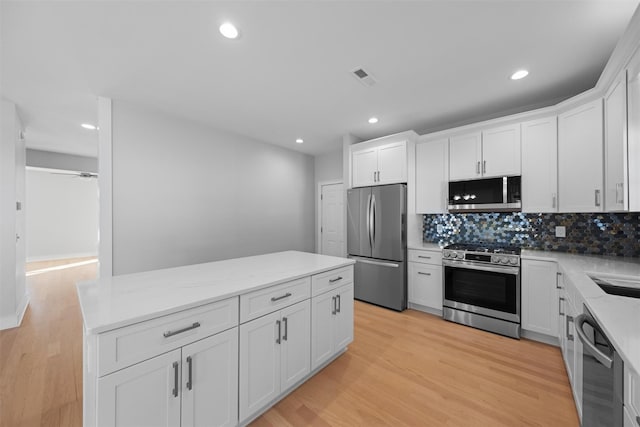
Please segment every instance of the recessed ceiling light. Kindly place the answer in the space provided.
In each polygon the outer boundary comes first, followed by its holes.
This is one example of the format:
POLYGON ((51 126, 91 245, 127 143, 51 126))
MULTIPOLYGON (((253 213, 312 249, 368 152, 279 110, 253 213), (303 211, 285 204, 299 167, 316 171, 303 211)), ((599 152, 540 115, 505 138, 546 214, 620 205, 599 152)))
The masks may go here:
POLYGON ((518 80, 523 78, 527 76, 530 73, 526 70, 522 69, 523 70, 519 70, 512 74, 511 79, 514 80, 518 80))
POLYGON ((303 139, 299 138, 298 137, 295 141, 296 143, 301 144, 304 142, 303 139))
POLYGON ((237 29, 233 24, 229 22, 224 22, 219 28, 220 33, 225 37, 230 39, 234 39, 237 38, 239 33, 237 29))
POLYGON ((80 125, 85 129, 92 130, 96 130, 97 128, 96 126, 91 124, 84 123, 80 125))
POLYGON ((368 123, 373 124, 377 123, 378 122, 378 118, 374 117, 372 117, 368 119, 368 123))

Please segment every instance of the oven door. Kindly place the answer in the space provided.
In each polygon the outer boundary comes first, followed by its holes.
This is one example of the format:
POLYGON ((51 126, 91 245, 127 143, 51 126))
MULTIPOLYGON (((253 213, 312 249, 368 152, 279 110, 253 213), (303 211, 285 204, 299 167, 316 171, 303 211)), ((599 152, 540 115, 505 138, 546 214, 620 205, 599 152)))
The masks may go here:
POLYGON ((443 292, 444 296, 443 305, 450 308, 457 309, 505 320, 520 323, 520 304, 521 280, 519 267, 514 267, 491 265, 477 265, 465 261, 459 262, 451 262, 443 259, 443 292))

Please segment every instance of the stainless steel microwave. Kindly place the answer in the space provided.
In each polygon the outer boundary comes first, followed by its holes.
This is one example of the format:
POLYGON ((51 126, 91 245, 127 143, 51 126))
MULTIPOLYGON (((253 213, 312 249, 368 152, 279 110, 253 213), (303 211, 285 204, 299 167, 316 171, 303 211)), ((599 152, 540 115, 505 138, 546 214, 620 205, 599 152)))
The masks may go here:
POLYGON ((521 211, 522 207, 521 198, 521 176, 506 176, 504 177, 449 182, 449 193, 448 208, 449 212, 508 212, 521 211))

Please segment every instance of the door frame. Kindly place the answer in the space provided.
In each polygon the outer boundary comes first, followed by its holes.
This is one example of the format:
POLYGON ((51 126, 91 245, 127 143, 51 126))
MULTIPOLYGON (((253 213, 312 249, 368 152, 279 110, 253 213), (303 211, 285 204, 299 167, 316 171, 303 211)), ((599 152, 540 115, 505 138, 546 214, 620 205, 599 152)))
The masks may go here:
MULTIPOLYGON (((343 184, 343 190, 345 190, 344 184, 343 180, 339 179, 337 180, 331 180, 321 181, 317 182, 316 195, 316 253, 320 254, 322 247, 322 235, 321 231, 322 219, 322 202, 321 198, 322 192, 322 187, 330 185, 343 184)), ((342 237, 344 237, 344 243, 343 256, 346 256, 346 235, 342 237)), ((344 211, 343 213, 343 220, 346 215, 344 211)), ((346 222, 343 221, 343 223, 346 227, 346 222)))

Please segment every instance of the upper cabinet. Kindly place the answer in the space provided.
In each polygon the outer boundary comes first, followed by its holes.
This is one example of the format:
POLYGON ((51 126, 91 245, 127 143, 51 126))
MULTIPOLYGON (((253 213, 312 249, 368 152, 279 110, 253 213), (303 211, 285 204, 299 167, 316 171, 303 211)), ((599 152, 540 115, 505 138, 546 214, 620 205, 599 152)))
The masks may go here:
POLYGON ((448 202, 448 185, 449 173, 448 169, 449 163, 449 142, 447 138, 443 139, 419 143, 416 146, 416 184, 415 188, 416 206, 416 213, 423 214, 446 213, 448 202))
POLYGON ((520 156, 521 152, 520 143, 520 124, 515 124, 450 138, 450 152, 449 165, 450 181, 460 180, 517 175, 521 174, 520 156))
POLYGON ((407 182, 407 159, 408 146, 413 140, 414 132, 410 131, 350 146, 351 158, 352 187, 358 187, 380 185, 407 182))
POLYGON ((558 122, 558 148, 559 212, 603 212, 603 113, 602 100, 598 99, 559 115, 558 122))
POLYGON ((557 119, 556 115, 542 119, 534 120, 522 123, 522 179, 521 183, 522 201, 522 212, 544 213, 557 211, 558 201, 557 194, 558 190, 557 173, 557 119))
POLYGON ((627 141, 627 86, 626 72, 619 76, 604 96, 604 157, 605 165, 604 188, 605 211, 623 211, 628 210, 628 196, 627 141))
POLYGON ((631 211, 640 211, 640 51, 637 51, 630 63, 627 69, 627 93, 628 109, 627 113, 628 121, 627 159, 628 163, 628 184, 626 193, 628 196, 628 204, 624 207, 631 211))

